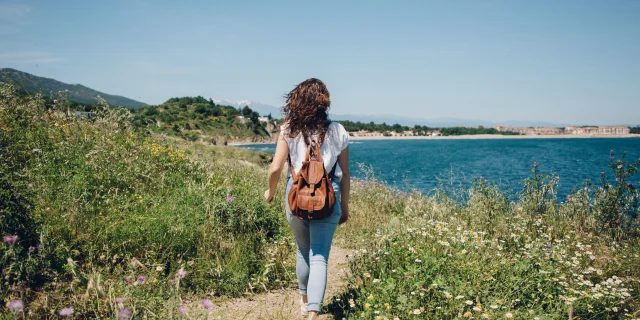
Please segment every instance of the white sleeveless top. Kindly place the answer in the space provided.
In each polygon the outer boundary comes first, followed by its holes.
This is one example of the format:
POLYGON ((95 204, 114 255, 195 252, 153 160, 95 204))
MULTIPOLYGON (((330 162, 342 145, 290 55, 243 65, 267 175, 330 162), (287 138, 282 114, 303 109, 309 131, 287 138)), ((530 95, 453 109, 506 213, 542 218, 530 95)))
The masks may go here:
MULTIPOLYGON (((349 135, 342 125, 336 122, 331 122, 328 129, 320 149, 325 169, 329 173, 337 161, 338 155, 349 145, 349 135)), ((295 172, 298 173, 301 168, 306 155, 307 147, 302 134, 298 134, 295 138, 290 138, 287 124, 282 125, 280 134, 283 136, 289 147, 289 154, 294 167, 295 172)), ((343 174, 339 165, 336 165, 336 169, 334 175, 336 179, 341 180, 343 174)), ((318 141, 318 135, 309 138, 318 141)), ((290 170, 287 175, 290 176, 290 170)))

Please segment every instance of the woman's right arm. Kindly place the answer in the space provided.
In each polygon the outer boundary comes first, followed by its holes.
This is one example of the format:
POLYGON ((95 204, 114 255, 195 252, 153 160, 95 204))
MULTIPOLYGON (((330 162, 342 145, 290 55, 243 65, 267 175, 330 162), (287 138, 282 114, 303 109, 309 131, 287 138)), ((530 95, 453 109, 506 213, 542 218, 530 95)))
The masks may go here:
POLYGON ((340 182, 341 196, 340 203, 341 201, 341 209, 342 215, 339 222, 340 224, 344 223, 348 220, 349 216, 349 204, 350 182, 349 159, 349 149, 347 146, 340 154, 338 157, 338 163, 341 169, 343 174, 340 182))
POLYGON ((275 194, 276 188, 285 163, 289 154, 289 150, 288 145, 284 138, 282 134, 278 137, 275 154, 272 162, 268 170, 268 189, 265 191, 264 196, 267 203, 271 203, 275 194))

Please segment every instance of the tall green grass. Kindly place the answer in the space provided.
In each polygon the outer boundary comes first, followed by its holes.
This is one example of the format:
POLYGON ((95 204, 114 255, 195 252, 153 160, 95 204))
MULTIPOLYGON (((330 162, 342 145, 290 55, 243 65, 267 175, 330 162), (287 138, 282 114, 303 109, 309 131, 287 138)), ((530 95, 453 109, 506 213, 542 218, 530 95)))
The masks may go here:
POLYGON ((229 158, 215 148, 200 153, 194 148, 179 149, 167 143, 161 143, 133 129, 128 111, 103 107, 96 118, 81 121, 65 115, 64 97, 59 98, 54 105, 48 105, 38 96, 18 96, 12 87, 3 85, 0 89, 0 194, 2 221, 0 232, 2 236, 17 236, 15 243, 8 241, 0 245, 0 267, 2 275, 0 298, 9 304, 20 299, 25 305, 23 314, 36 318, 52 316, 66 307, 73 307, 75 317, 102 318, 114 317, 125 308, 135 316, 168 317, 179 314, 178 306, 184 297, 214 298, 220 296, 234 296, 266 290, 288 284, 292 279, 291 266, 286 264, 293 244, 286 237, 281 206, 267 206, 261 198, 266 173, 262 167, 229 158), (186 270, 187 277, 176 279, 177 270, 186 270), (114 303, 116 298, 126 299, 127 303, 114 303))
POLYGON ((640 317, 640 253, 637 182, 631 182, 639 163, 629 163, 623 158, 614 158, 612 153, 611 167, 617 182, 610 182, 606 177, 597 185, 589 184, 563 201, 558 201, 555 194, 557 177, 538 174, 538 164, 534 164, 532 177, 525 181, 524 188, 515 201, 496 186, 477 178, 469 189, 458 188, 451 192, 441 188, 434 196, 390 190, 373 178, 354 182, 350 223, 338 233, 340 243, 358 250, 358 254, 351 260, 347 291, 332 299, 328 309, 336 318, 397 319, 634 319, 640 317))

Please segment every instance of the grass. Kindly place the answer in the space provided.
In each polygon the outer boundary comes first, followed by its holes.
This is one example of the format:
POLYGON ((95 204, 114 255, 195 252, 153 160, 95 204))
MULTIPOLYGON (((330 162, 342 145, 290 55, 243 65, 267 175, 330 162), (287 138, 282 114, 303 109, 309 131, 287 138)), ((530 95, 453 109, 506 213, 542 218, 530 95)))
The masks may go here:
POLYGON ((161 141, 137 132, 130 124, 130 114, 127 110, 103 108, 99 116, 91 121, 79 121, 63 114, 64 104, 46 105, 39 96, 18 96, 11 86, 1 86, 0 117, 0 175, 2 183, 2 235, 17 236, 17 242, 5 241, 0 247, 2 278, 0 298, 8 303, 19 300, 26 304, 24 316, 50 317, 67 307, 73 307, 75 316, 82 318, 112 318, 126 307, 134 316, 169 317, 179 315, 178 307, 186 297, 216 299, 222 296, 238 296, 288 285, 294 279, 290 264, 286 264, 293 248, 279 206, 268 206, 261 199, 266 171, 260 166, 261 156, 228 148, 219 148, 193 144, 176 145, 176 141, 161 141), (181 269, 187 271, 187 277, 176 279, 176 272, 181 269), (114 303, 116 297, 126 299, 127 303, 114 303))
POLYGON ((224 161, 238 162, 243 165, 254 166, 265 166, 272 162, 273 154, 266 152, 261 152, 253 151, 241 148, 237 148, 221 146, 216 146, 200 142, 191 142, 177 137, 162 135, 154 135, 153 139, 164 145, 170 145, 173 147, 184 151, 191 156, 203 162, 210 162, 217 159, 224 161))
POLYGON ((334 299, 327 309, 337 318, 394 319, 612 319, 637 319, 640 315, 640 269, 640 243, 637 236, 638 226, 637 189, 628 182, 638 164, 626 164, 624 158, 611 159, 618 183, 610 186, 605 178, 601 186, 591 185, 571 196, 565 202, 558 202, 554 195, 557 179, 538 174, 536 163, 531 178, 526 180, 518 201, 512 201, 496 187, 478 178, 470 189, 457 189, 455 198, 442 191, 430 198, 416 192, 392 191, 372 178, 353 183, 353 202, 351 223, 338 232, 339 243, 360 251, 350 262, 349 288, 334 299), (629 205, 634 216, 626 216, 629 205), (605 220, 612 210, 616 215, 605 220), (616 229, 609 227, 615 221, 616 229))
MULTIPOLYGON (((148 135, 133 125, 128 110, 102 108, 97 117, 85 122, 64 116, 64 100, 49 106, 38 96, 19 96, 11 86, 0 86, 0 231, 4 243, 0 245, 0 297, 6 305, 0 308, 0 319, 27 318, 56 318, 73 308, 73 318, 206 318, 210 302, 296 285, 293 260, 295 245, 283 216, 282 187, 273 206, 262 201, 269 155, 235 148, 213 146, 160 135, 148 135)), ((555 197, 555 178, 539 175, 536 164, 517 197, 509 197, 481 178, 468 188, 441 189, 433 196, 391 189, 370 175, 364 180, 353 179, 350 222, 338 229, 335 244, 360 251, 351 261, 347 289, 336 297, 327 297, 327 310, 337 318, 394 319, 512 318, 517 319, 630 319, 639 318, 640 263, 638 233, 638 184, 631 184, 639 164, 612 155, 611 165, 616 182, 604 176, 600 183, 588 185, 562 202, 555 197)))

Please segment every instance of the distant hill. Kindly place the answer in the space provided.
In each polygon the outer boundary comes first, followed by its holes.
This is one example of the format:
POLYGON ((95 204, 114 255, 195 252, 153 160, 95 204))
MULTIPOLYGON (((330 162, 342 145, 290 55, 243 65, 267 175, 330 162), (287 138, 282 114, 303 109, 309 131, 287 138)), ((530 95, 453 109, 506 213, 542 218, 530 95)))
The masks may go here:
POLYGON ((151 131, 167 135, 180 137, 192 141, 199 140, 205 142, 220 144, 227 142, 272 142, 274 138, 273 134, 276 127, 275 122, 260 118, 258 113, 248 107, 238 108, 231 106, 216 104, 212 98, 208 100, 202 97, 188 97, 172 98, 157 106, 144 106, 134 113, 134 124, 151 131))
POLYGON ((41 77, 17 70, 9 68, 0 68, 0 82, 11 82, 29 93, 41 93, 44 95, 50 95, 59 91, 68 90, 68 99, 75 102, 83 104, 95 104, 98 102, 97 97, 99 96, 106 100, 110 106, 118 106, 133 109, 138 109, 148 104, 121 96, 107 94, 78 84, 67 84, 53 79, 41 77))

